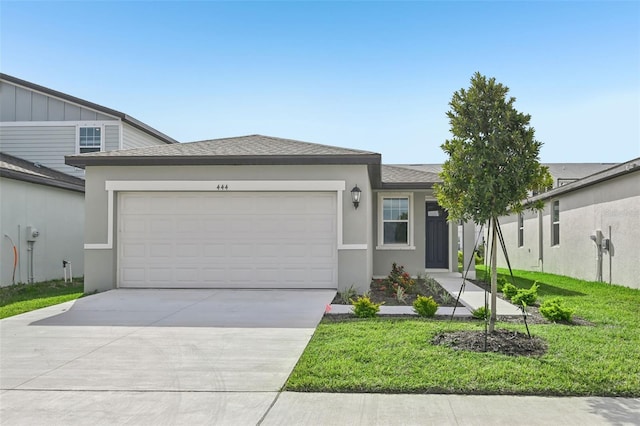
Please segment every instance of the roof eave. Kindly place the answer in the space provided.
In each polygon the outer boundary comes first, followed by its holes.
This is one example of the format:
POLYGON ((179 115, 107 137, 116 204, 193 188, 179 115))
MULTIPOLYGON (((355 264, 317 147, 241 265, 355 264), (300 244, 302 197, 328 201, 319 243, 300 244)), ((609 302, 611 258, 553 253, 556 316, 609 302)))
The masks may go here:
POLYGON ((65 157, 65 164, 82 168, 89 166, 156 166, 179 165, 329 165, 333 164, 344 165, 372 165, 379 164, 381 159, 380 154, 372 154, 368 155, 335 155, 313 156, 299 156, 295 155, 287 156, 195 156, 92 156, 73 155, 65 157))
POLYGON ((603 182, 625 175, 640 171, 640 167, 636 163, 640 158, 639 159, 635 159, 621 165, 615 166, 611 169, 580 179, 576 181, 529 198, 525 202, 525 204, 532 204, 538 201, 543 201, 568 193, 603 182))
POLYGON ((80 184, 81 183, 76 184, 57 180, 51 178, 36 176, 29 174, 10 170, 2 169, 0 172, 0 177, 32 183, 63 189, 84 193, 85 191, 85 187, 84 183, 80 184))
POLYGON ((386 190, 417 190, 432 189, 435 182, 407 182, 405 183, 401 182, 382 182, 379 189, 386 190))

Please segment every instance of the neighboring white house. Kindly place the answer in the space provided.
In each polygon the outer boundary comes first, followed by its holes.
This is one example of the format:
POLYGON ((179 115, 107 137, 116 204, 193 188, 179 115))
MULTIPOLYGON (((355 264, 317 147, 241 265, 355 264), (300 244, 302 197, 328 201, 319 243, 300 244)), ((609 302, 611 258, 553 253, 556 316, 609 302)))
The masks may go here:
POLYGON ((84 217, 84 180, 5 154, 0 153, 0 212, 2 220, 0 224, 1 241, 0 280, 3 286, 21 282, 36 282, 64 276, 63 261, 71 262, 67 269, 68 275, 72 272, 77 276, 82 275, 84 262, 82 245, 84 217))
POLYGON ((26 81, 0 73, 0 151, 74 176, 83 177, 85 171, 64 164, 64 156, 81 153, 106 151, 176 143, 177 141, 126 114, 26 81))
MULTIPOLYGON (((536 213, 531 212, 499 218, 511 265, 513 269, 534 270, 569 276, 592 281, 602 281, 640 289, 640 157, 628 162, 611 166, 600 172, 561 184, 548 192, 529 198, 530 203, 539 200, 545 201, 545 210, 536 213)), ((505 256, 499 255, 499 266, 506 267, 505 256)))
POLYGON ((65 155, 140 147, 173 144, 175 140, 123 113, 29 82, 4 74, 0 74, 0 150, 2 161, 0 236, 0 286, 17 282, 38 281, 63 277, 62 260, 71 261, 74 276, 83 276, 84 207, 84 170, 66 165, 64 161, 65 155), (26 228, 39 229, 39 236, 33 241, 27 241, 26 228), (18 252, 16 270, 13 275, 14 246, 18 252))

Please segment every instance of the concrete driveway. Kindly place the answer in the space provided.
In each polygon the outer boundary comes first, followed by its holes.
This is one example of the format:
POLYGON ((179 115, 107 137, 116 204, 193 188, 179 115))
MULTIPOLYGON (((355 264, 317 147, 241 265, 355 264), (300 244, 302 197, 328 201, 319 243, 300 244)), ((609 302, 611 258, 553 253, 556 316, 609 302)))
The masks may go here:
POLYGON ((10 318, 0 321, 0 417, 5 424, 127 424, 174 424, 178 423, 257 424, 271 406, 313 333, 335 291, 325 290, 146 290, 114 290, 10 318))

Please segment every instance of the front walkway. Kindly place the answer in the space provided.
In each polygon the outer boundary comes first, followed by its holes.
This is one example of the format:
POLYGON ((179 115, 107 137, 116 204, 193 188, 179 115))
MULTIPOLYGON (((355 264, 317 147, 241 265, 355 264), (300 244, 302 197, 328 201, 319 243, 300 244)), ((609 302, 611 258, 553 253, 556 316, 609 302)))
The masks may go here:
MULTIPOLYGON (((452 272, 448 273, 432 273, 428 275, 433 278, 456 300, 460 294, 459 302, 465 307, 457 307, 454 312, 454 307, 439 307, 436 313, 437 316, 451 316, 453 312, 455 318, 467 318, 471 316, 471 312, 485 305, 485 291, 468 280, 465 280, 464 288, 462 288, 462 274, 452 272)), ((521 316, 522 312, 519 308, 502 299, 497 298, 497 316, 521 316)), ((417 315, 413 310, 412 306, 389 306, 381 305, 379 315, 417 315)), ((327 314, 345 314, 352 313, 352 307, 349 305, 342 305, 332 304, 328 310, 327 314)), ((489 299, 489 294, 486 295, 489 299)))

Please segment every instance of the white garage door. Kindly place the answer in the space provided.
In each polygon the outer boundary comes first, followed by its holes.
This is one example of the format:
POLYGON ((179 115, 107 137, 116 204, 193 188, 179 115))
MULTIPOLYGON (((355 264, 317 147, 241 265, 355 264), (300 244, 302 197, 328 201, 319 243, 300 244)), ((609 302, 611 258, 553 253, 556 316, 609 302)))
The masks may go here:
POLYGON ((336 193, 314 192, 310 193, 246 192, 225 193, 215 192, 123 192, 118 195, 118 262, 119 287, 187 288, 337 288, 336 193))

